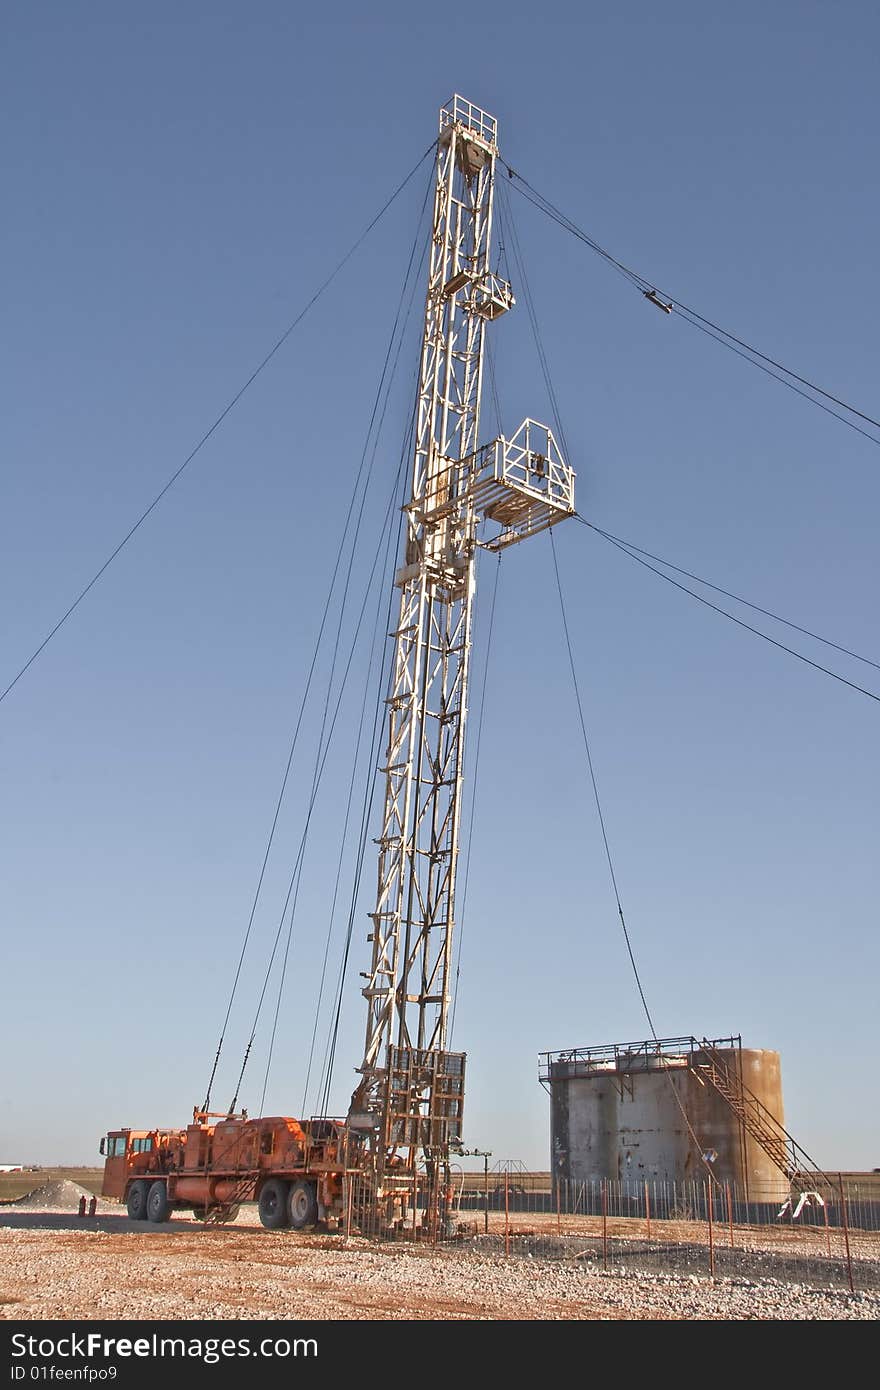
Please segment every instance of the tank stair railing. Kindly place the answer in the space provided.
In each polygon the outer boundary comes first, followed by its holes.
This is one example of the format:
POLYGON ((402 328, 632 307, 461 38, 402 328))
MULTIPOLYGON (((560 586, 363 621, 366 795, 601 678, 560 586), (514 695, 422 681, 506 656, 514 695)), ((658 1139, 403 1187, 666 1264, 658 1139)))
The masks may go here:
POLYGON ((725 1101, 744 1126, 745 1130, 784 1174, 793 1187, 803 1190, 819 1190, 823 1186, 833 1189, 831 1180, 787 1131, 766 1106, 746 1087, 739 1074, 731 1071, 722 1055, 706 1040, 691 1039, 692 1053, 691 1065, 697 1078, 708 1082, 725 1101))

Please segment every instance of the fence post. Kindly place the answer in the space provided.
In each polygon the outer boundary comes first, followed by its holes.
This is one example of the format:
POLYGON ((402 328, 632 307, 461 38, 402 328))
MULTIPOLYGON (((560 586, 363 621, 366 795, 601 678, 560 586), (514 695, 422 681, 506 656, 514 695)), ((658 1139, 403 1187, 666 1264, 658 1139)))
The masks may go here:
POLYGON ((826 1237, 826 1245, 828 1258, 831 1259, 831 1243, 829 1222, 828 1215, 828 1204, 831 1193, 829 1188, 827 1198, 823 1205, 824 1222, 826 1237))
POLYGON ((601 1189, 602 1221, 603 1245, 603 1269, 607 1269, 607 1180, 603 1179, 601 1189))
POLYGON ((556 1181, 557 1211, 557 1233, 561 1235, 561 1204, 562 1206, 561 1189, 562 1181, 561 1177, 557 1177, 556 1181))
POLYGON ((710 1276, 714 1281, 715 1270, 714 1261, 713 1222, 713 1195, 711 1181, 708 1183, 704 1183, 704 1195, 706 1202, 708 1225, 709 1262, 710 1276))
POLYGON ((509 1233, 509 1171, 505 1169, 505 1254, 509 1255, 510 1248, 509 1233))
POLYGON ((488 1170, 488 1154, 484 1154, 484 1234, 488 1235, 489 1225, 489 1193, 488 1170))
POLYGON ((847 1211, 846 1198, 841 1173, 838 1174, 841 1200, 841 1212, 845 1243, 846 1258, 850 1291, 854 1293, 854 1288, 851 1257, 847 1216, 847 1211))
POLYGON ((649 1193, 649 1185, 646 1179, 644 1184, 645 1196, 646 1222, 646 1236, 650 1241, 651 1233, 650 1200, 649 1193))
POLYGON ((733 1217, 733 1212, 730 1180, 726 1181, 726 1196, 728 1220, 729 1229, 730 1247, 733 1248, 734 1244, 733 1217))

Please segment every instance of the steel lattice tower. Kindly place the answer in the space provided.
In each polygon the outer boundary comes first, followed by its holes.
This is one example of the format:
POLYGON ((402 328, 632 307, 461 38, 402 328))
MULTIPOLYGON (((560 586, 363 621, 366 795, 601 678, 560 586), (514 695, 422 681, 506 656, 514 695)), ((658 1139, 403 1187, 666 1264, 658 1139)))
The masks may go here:
POLYGON ((494 118, 456 95, 440 112, 432 235, 405 551, 394 581, 400 592, 384 764, 385 802, 379 845, 378 887, 371 934, 372 960, 363 991, 368 1008, 364 1058, 349 1117, 352 1130, 372 1131, 380 1176, 390 1155, 400 1155, 409 1172, 423 1156, 431 1167, 448 1160, 449 1145, 461 1142, 465 1055, 446 1052, 465 732, 477 550, 496 550, 546 528, 574 511, 574 476, 562 461, 550 430, 527 419, 510 441, 501 438, 480 449, 478 436, 486 325, 514 305, 510 286, 491 271, 497 129, 494 118))

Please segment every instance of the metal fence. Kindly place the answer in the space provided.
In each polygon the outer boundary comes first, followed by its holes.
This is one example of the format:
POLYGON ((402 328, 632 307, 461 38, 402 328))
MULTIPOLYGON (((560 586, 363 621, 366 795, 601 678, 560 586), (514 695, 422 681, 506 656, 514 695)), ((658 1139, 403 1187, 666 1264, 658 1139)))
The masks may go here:
POLYGON ((694 1274, 717 1278, 766 1278, 824 1288, 880 1291, 880 1199, 848 1190, 843 1183, 806 1196, 794 1190, 790 1198, 743 1191, 731 1183, 681 1182, 541 1181, 541 1176, 503 1173, 477 1183, 474 1175, 462 1175, 458 1195, 458 1228, 461 1235, 481 1236, 511 1255, 527 1253, 545 1258, 578 1259, 609 1271, 694 1274))

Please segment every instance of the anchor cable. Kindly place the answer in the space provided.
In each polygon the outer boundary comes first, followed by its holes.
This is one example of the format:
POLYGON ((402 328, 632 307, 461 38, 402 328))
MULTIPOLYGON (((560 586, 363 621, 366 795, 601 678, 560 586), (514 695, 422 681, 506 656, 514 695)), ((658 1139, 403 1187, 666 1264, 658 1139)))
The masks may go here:
POLYGON ((2 702, 62 627, 172 487, 291 335, 309 311, 342 270, 389 208, 408 184, 436 145, 435 139, 364 229, 335 267, 288 326, 198 441, 195 446, 62 615, 0 695, 2 702))
POLYGON ((874 701, 880 704, 880 695, 854 682, 783 643, 724 609, 662 571, 628 548, 624 543, 612 538, 609 534, 593 526, 578 514, 576 519, 601 536, 617 549, 676 588, 689 595, 705 606, 805 664, 874 701))
POLYGON ((639 290, 644 297, 668 314, 675 314, 810 402, 858 432, 875 445, 880 445, 880 437, 855 422, 859 420, 880 431, 880 421, 791 369, 672 296, 640 273, 632 269, 611 254, 512 168, 506 164, 510 180, 519 194, 558 225, 589 247, 639 290), (847 414, 841 414, 825 402, 838 406, 847 414))

